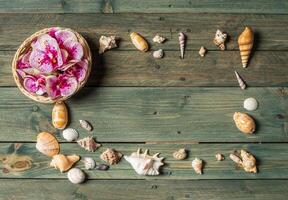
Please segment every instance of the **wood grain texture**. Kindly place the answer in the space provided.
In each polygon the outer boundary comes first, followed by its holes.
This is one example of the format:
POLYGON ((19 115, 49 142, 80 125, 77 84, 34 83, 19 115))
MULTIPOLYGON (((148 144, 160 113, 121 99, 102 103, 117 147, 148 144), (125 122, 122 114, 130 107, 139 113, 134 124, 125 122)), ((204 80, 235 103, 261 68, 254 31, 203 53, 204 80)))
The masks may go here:
POLYGON ((139 13, 263 13, 284 14, 288 13, 288 8, 287 1, 283 0, 275 0, 272 2, 268 0, 255 0, 248 3, 243 3, 236 0, 229 1, 223 0, 218 1, 216 0, 176 0, 147 0, 143 1, 125 0, 87 0, 83 1, 71 0, 28 0, 24 1, 18 0, 12 0, 8 1, 2 0, 0 2, 1 5, 0 10, 1 13, 28 13, 83 13, 139 13))
MULTIPOLYGON (((287 156, 288 148, 286 144, 153 144, 115 144, 104 143, 100 149, 93 153, 89 153, 80 147, 76 144, 61 144, 61 153, 66 154, 77 154, 82 157, 89 156, 94 158, 97 163, 103 163, 99 157, 101 153, 105 151, 108 147, 116 149, 125 155, 129 155, 137 150, 137 148, 150 149, 151 155, 160 152, 160 156, 165 158, 165 165, 161 170, 161 175, 157 176, 141 176, 136 173, 127 161, 123 159, 116 165, 112 165, 108 171, 89 170, 85 170, 89 179, 178 179, 186 180, 199 179, 288 179, 288 167, 287 169, 288 160, 287 156), (245 149, 253 153, 257 159, 259 173, 253 174, 245 172, 237 166, 229 159, 229 154, 238 149, 245 149), (202 158, 205 162, 205 167, 202 175, 196 174, 191 166, 191 162, 195 157, 202 158), (177 161, 172 157, 172 153, 179 148, 186 148, 189 152, 189 157, 182 161, 177 161), (215 154, 220 152, 227 158, 220 162, 215 160, 215 154)), ((37 151, 34 143, 26 143, 16 152, 18 156, 27 155, 31 157, 33 165, 31 169, 21 172, 16 173, 10 172, 1 165, 4 171, 0 173, 0 178, 50 178, 52 179, 67 178, 67 174, 55 169, 49 166, 51 159, 37 151)), ((11 145, 6 143, 1 145, 0 150, 1 157, 11 153, 11 145)), ((84 165, 80 160, 75 166, 84 169, 84 165)))
POLYGON ((178 180, 165 181, 159 180, 101 180, 91 180, 85 184, 75 185, 67 182, 67 180, 39 180, 18 180, 2 179, 0 183, 0 199, 13 199, 21 197, 24 200, 48 199, 46 198, 58 200, 61 195, 61 199, 66 200, 94 199, 97 195, 97 199, 114 200, 133 200, 137 199, 148 200, 153 199, 158 200, 189 199, 208 200, 206 199, 223 200, 229 200, 233 199, 244 200, 252 199, 259 200, 268 200, 272 199, 277 200, 282 200, 286 198, 288 194, 287 189, 287 180, 194 180, 196 181, 178 180), (126 195, 131 193, 132 190, 134 195, 126 195), (11 191, 13 187, 13 192, 11 191))
POLYGON ((0 50, 16 50, 21 43, 32 34, 40 29, 55 26, 60 26, 72 28, 78 31, 86 37, 92 49, 97 49, 100 35, 104 35, 116 34, 120 39, 120 44, 118 50, 136 50, 131 42, 128 34, 132 31, 140 32, 149 42, 152 49, 162 48, 165 50, 179 50, 178 37, 178 32, 183 31, 187 36, 187 50, 199 50, 200 46, 205 46, 209 50, 219 50, 213 43, 216 30, 220 29, 229 33, 229 41, 227 44, 227 50, 234 50, 238 49, 237 39, 239 34, 243 31, 245 26, 251 26, 255 32, 255 45, 254 50, 288 50, 288 37, 286 33, 286 28, 288 25, 288 18, 280 15, 230 14, 151 14, 147 15, 139 14, 121 14, 113 15, 91 14, 31 14, 26 13, 22 14, 0 14, 0 25, 1 29, 0 50), (161 45, 152 44, 152 38, 158 33, 168 38, 168 41, 161 45))
MULTIPOLYGON (((77 129, 82 133, 86 132, 79 127, 78 119, 85 119, 90 121, 94 128, 93 132, 97 137, 99 141, 106 142, 156 142, 167 141, 176 143, 185 141, 186 142, 287 142, 287 120, 288 112, 287 105, 288 95, 287 88, 249 88, 243 92, 240 88, 189 88, 185 87, 173 88, 169 87, 165 88, 109 87, 103 88, 86 88, 70 100, 66 102, 70 110, 71 120, 70 126, 77 129), (256 134, 246 135, 238 131, 234 124, 232 117, 235 111, 245 112, 243 105, 244 98, 253 97, 259 101, 259 110, 248 113, 256 119, 257 127, 256 134)), ((30 141, 34 139, 39 131, 55 131, 51 124, 51 117, 52 105, 37 104, 20 93, 17 88, 1 88, 0 111, 0 141, 30 141)), ((58 137, 61 132, 57 131, 58 137)))

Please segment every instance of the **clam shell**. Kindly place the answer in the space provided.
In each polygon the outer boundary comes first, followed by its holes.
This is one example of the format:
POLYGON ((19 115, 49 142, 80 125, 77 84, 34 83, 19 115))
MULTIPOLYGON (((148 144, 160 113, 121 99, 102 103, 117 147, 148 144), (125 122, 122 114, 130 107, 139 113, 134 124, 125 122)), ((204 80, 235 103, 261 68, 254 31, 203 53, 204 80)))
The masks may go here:
POLYGON ((96 163, 94 159, 90 157, 84 157, 83 160, 85 167, 85 169, 90 170, 95 168, 96 167, 96 163))
POLYGON ((245 113, 237 112, 235 112, 233 117, 236 127, 242 132, 246 134, 251 134, 255 131, 256 127, 254 120, 252 117, 245 113))
POLYGON ((36 149, 40 152, 50 157, 54 157, 53 156, 58 154, 60 150, 60 147, 58 142, 55 136, 47 132, 42 132, 38 134, 37 137, 36 149))
POLYGON ((60 170, 60 172, 64 172, 70 169, 74 164, 80 160, 80 156, 76 155, 70 155, 66 156, 62 154, 58 154, 58 155, 53 156, 53 158, 50 164, 50 166, 60 170))
POLYGON ((149 47, 149 46, 146 40, 139 34, 135 32, 132 32, 130 35, 131 40, 135 47, 139 50, 144 52, 148 51, 149 47))
POLYGON ((63 130, 62 135, 65 140, 69 142, 71 142, 77 140, 79 136, 79 134, 75 129, 71 128, 66 128, 68 129, 63 130))
POLYGON ((187 153, 185 149, 183 148, 184 149, 180 149, 176 151, 173 153, 173 157, 177 160, 182 160, 186 158, 187 157, 187 153))
POLYGON ((251 97, 246 99, 245 98, 243 105, 244 108, 249 111, 255 111, 257 109, 258 105, 258 103, 256 99, 251 97))
POLYGON ((79 120, 79 122, 82 128, 83 128, 88 131, 92 131, 93 129, 93 128, 89 122, 85 120, 79 120))
POLYGON ((68 111, 66 106, 64 102, 60 101, 58 102, 56 102, 53 108, 52 113, 52 123, 54 127, 61 130, 65 128, 68 122, 68 111))
POLYGON ((78 168, 73 168, 69 170, 67 174, 67 176, 70 182, 74 184, 79 184, 84 182, 86 177, 85 173, 80 169, 78 168))
POLYGON ((251 27, 245 27, 245 30, 240 34, 238 38, 238 42, 241 58, 242 62, 242 66, 245 68, 247 67, 250 55, 253 47, 254 39, 254 33, 251 27))

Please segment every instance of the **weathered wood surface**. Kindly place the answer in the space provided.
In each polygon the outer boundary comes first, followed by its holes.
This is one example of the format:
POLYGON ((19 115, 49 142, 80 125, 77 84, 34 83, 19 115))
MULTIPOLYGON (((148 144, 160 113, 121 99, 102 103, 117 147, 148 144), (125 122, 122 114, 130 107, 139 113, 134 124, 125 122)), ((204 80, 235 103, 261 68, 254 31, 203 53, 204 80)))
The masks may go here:
MULTIPOLYGON (((70 108, 71 122, 71 127, 77 128, 82 133, 86 133, 79 126, 78 119, 85 119, 91 122, 94 127, 94 132, 100 142, 149 142, 162 141, 179 142, 183 141, 188 142, 288 142, 287 131, 287 99, 288 92, 286 88, 249 88, 243 92, 240 88, 162 88, 106 87, 99 88, 86 88, 66 103, 70 108), (245 112, 243 105, 244 99, 251 96, 259 100, 259 107, 257 111, 249 112, 256 120, 257 124, 256 134, 246 135, 238 131, 234 124, 232 117, 235 111, 245 112)), ((30 141, 34 139, 39 131, 55 131, 51 126, 51 115, 52 105, 37 104, 25 96, 16 88, 1 88, 0 111, 1 115, 0 126, 0 141, 30 141)))
MULTIPOLYGON (((165 158, 165 165, 161 170, 161 175, 157 176, 141 176, 136 173, 127 161, 123 159, 116 165, 112 165, 108 171, 89 170, 85 170, 89 179, 180 179, 184 180, 197 179, 288 179, 288 157, 287 159, 288 149, 287 145, 275 144, 153 144, 127 144, 129 143, 118 144, 102 143, 102 147, 93 153, 89 153, 80 147, 76 144, 61 144, 61 153, 66 154, 77 154, 82 157, 89 156, 94 158, 97 163, 104 163, 98 156, 108 148, 111 147, 121 152, 125 155, 129 155, 137 150, 137 148, 150 149, 151 155, 160 152, 160 156, 165 158), (233 163, 229 158, 229 154, 238 149, 245 149, 253 153, 257 159, 259 173, 253 174, 245 172, 233 163), (191 162, 195 157, 202 158, 205 162, 205 167, 202 175, 196 174, 191 166, 191 162), (182 161, 177 161, 172 157, 172 153, 179 148, 186 148, 189 152, 189 157, 182 161), (220 152, 227 158, 220 162, 215 160, 215 154, 220 152)), ((26 155, 31 157, 33 165, 31 169, 23 172, 10 172, 5 166, 1 165, 3 170, 0 174, 0 178, 49 178, 53 179, 66 178, 68 174, 62 173, 57 170, 49 166, 51 159, 37 151, 34 143, 25 143, 16 153, 20 156, 26 155)), ((6 143, 0 146, 0 153, 2 158, 13 153, 11 145, 6 143)), ((75 166, 84 169, 84 165, 80 160, 75 166)))
MULTIPOLYGON (((198 51, 192 51, 186 52, 185 59, 181 61, 178 51, 166 51, 164 59, 158 60, 154 59, 150 52, 145 54, 140 52, 128 51, 110 51, 101 56, 94 54, 94 65, 87 85, 92 86, 184 86, 218 86, 233 86, 238 87, 238 83, 235 77, 234 70, 238 71, 246 82, 248 86, 252 87, 259 86, 288 86, 288 51, 259 51, 255 52, 247 69, 242 68, 240 56, 238 51, 221 52, 217 51, 211 51, 207 53, 205 58, 201 58, 198 54, 198 51)), ((15 86, 11 71, 11 61, 15 51, 0 51, 0 86, 15 86)))
POLYGON ((254 50, 288 50, 288 35, 286 34, 288 23, 288 19, 282 15, 265 15, 245 14, 241 15, 229 14, 151 14, 147 15, 139 14, 122 14, 112 15, 90 14, 31 14, 25 13, 23 14, 0 14, 0 25, 1 29, 0 46, 0 50, 16 50, 23 41, 32 34, 40 29, 55 26, 60 26, 72 28, 78 31, 87 38, 92 49, 96 49, 100 35, 107 34, 116 34, 121 40, 118 50, 136 50, 131 42, 129 36, 129 32, 134 31, 139 32, 149 40, 152 49, 161 48, 165 50, 179 50, 178 37, 179 31, 183 31, 187 36, 187 50, 199 50, 200 46, 205 46, 209 50, 219 50, 213 43, 213 39, 218 28, 227 31, 230 37, 227 46, 227 50, 234 50, 238 49, 237 39, 239 34, 243 31, 245 26, 252 26, 255 32, 255 45, 254 50), (168 38, 168 41, 161 45, 152 44, 152 38, 158 33, 168 38))
POLYGON ((265 13, 288 14, 288 5, 286 0, 276 0, 272 1, 266 0, 254 0, 248 3, 244 3, 240 1, 236 0, 229 1, 225 0, 218 1, 216 0, 199 0, 195 1, 187 0, 147 0, 143 1, 127 0, 87 0, 83 1, 71 0, 28 0, 24 1, 18 0, 9 0, 11 1, 0 0, 0 12, 3 13, 27 13, 25 12, 34 13, 131 13, 129 12, 138 13, 265 13))
POLYGON ((3 179, 0 183, 0 199, 20 199, 27 200, 52 199, 58 200, 60 196, 62 200, 80 199, 131 200, 139 199, 146 200, 154 199, 157 200, 172 200, 177 199, 186 200, 190 199, 205 200, 209 199, 220 200, 229 200, 233 199, 244 200, 252 199, 259 200, 285 200, 288 194, 287 189, 287 180, 199 180, 187 181, 173 180, 169 181, 153 180, 125 180, 91 180, 85 184, 79 185, 74 185, 66 181, 68 180, 33 180, 3 179))

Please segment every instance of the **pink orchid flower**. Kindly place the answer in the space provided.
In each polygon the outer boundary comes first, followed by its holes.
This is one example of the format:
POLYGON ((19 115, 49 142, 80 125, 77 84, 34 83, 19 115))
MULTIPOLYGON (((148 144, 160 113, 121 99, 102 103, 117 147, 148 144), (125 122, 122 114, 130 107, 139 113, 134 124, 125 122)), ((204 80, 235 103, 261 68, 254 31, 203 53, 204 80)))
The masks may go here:
POLYGON ((37 95, 42 95, 46 93, 46 85, 45 87, 46 81, 44 76, 42 76, 36 77, 28 75, 24 78, 23 83, 23 85, 25 89, 29 92, 39 94, 37 95))
POLYGON ((65 74, 75 77, 77 79, 78 83, 80 83, 85 79, 88 68, 88 61, 86 60, 82 60, 84 61, 81 61, 77 63, 65 71, 65 74))
POLYGON ((17 69, 31 68, 29 67, 31 67, 29 62, 30 54, 31 56, 31 51, 28 52, 22 56, 22 58, 17 61, 17 69))

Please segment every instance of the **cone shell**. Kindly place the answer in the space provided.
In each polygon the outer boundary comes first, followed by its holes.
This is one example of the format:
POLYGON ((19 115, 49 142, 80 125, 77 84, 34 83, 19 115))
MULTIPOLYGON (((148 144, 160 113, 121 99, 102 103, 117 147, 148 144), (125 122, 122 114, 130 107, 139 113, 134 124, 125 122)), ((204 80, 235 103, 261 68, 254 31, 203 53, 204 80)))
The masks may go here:
POLYGON ((139 34, 135 32, 132 32, 130 35, 131 40, 135 47, 139 50, 144 52, 148 51, 149 47, 149 46, 146 40, 139 34))
POLYGON ((60 154, 53 156, 53 158, 50 164, 51 167, 55 167, 55 168, 60 170, 60 172, 64 172, 69 170, 76 162, 80 160, 80 157, 77 155, 71 155, 67 156, 60 154))
POLYGON ((58 102, 56 102, 53 108, 52 113, 52 123, 54 127, 61 130, 65 128, 68 122, 68 111, 66 106, 64 102, 60 101, 58 102))
POLYGON ((256 127, 254 120, 252 117, 245 113, 237 112, 235 112, 233 117, 236 127, 242 132, 246 134, 251 134, 255 131, 256 127))
POLYGON ((54 157, 53 156, 58 154, 60 150, 60 147, 58 142, 54 135, 51 134, 47 132, 42 132, 38 134, 37 137, 36 149, 40 152, 50 157, 54 157))
POLYGON ((246 68, 248 63, 249 58, 253 47, 254 38, 254 34, 252 29, 250 28, 252 27, 246 27, 244 31, 242 32, 238 38, 238 42, 241 58, 243 67, 246 68))

